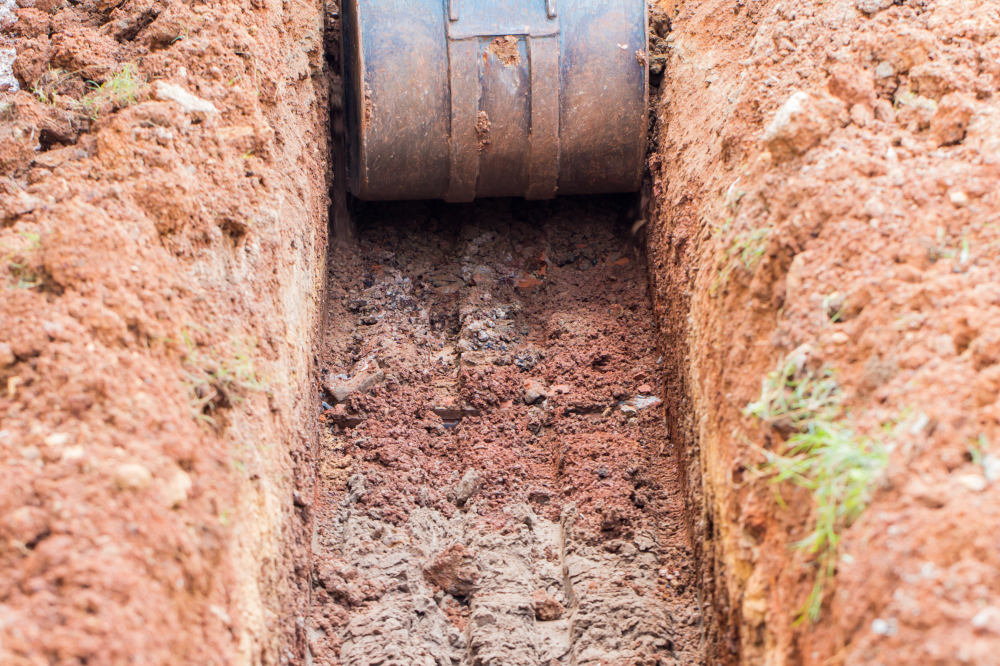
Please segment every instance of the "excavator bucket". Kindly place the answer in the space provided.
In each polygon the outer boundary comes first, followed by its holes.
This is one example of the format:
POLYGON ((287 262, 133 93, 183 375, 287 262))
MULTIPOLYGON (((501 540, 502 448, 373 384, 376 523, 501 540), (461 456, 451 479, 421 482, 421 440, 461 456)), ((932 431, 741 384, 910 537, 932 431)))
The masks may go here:
POLYGON ((561 195, 636 191, 640 188, 645 158, 648 96, 646 0, 344 0, 342 8, 349 186, 356 198, 370 200, 442 199, 461 203, 479 197, 522 196, 528 199, 546 199, 561 195))

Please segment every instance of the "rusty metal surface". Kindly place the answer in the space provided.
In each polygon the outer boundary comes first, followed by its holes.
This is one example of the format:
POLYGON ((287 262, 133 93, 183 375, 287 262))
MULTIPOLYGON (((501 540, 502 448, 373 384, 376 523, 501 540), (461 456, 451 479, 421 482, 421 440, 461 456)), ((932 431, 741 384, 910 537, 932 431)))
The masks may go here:
POLYGON ((544 200, 555 195, 635 191, 641 186, 645 148, 648 78, 645 68, 646 12, 645 0, 343 0, 343 12, 350 188, 355 197, 371 200, 438 198, 460 202, 488 196, 519 196, 544 200))

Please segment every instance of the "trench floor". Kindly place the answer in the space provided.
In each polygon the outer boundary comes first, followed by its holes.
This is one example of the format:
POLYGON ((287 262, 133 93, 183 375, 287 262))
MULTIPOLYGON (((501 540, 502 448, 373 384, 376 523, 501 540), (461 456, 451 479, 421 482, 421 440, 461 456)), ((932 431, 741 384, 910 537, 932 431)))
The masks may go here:
POLYGON ((622 200, 596 196, 537 203, 498 199, 460 206, 437 203, 366 204, 356 209, 358 244, 333 251, 323 374, 325 411, 314 513, 312 590, 308 632, 311 663, 357 665, 394 664, 494 666, 697 663, 702 628, 673 446, 666 436, 659 398, 664 387, 643 260, 621 233, 622 200))

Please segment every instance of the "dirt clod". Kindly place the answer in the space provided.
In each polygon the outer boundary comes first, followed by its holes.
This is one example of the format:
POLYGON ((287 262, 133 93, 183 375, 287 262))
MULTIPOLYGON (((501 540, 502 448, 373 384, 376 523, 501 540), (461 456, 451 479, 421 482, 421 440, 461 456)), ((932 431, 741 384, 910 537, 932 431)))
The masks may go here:
POLYGON ((121 490, 131 490, 133 491, 142 490, 149 487, 152 482, 152 475, 149 469, 142 465, 133 463, 126 463, 118 466, 115 471, 114 478, 115 487, 121 490))
POLYGON ((557 620, 561 618, 565 610, 562 604, 557 601, 544 590, 536 590, 532 595, 532 600, 536 619, 543 621, 550 621, 557 620))
POLYGON ((476 127, 475 125, 478 142, 478 150, 480 153, 487 149, 492 145, 491 130, 492 125, 488 115, 485 111, 479 111, 477 116, 476 127))
POLYGON ((480 475, 473 469, 468 469, 454 489, 455 502, 461 507, 478 492, 480 488, 480 475))
POLYGON ((542 382, 534 379, 529 379, 525 381, 523 397, 525 404, 531 405, 548 398, 548 390, 542 382))
POLYGON ((465 597, 472 593, 479 579, 480 571, 475 562, 474 556, 463 544, 452 544, 436 556, 431 564, 425 570, 428 580, 443 589, 446 593, 456 597, 465 597))
POLYGON ((518 48, 518 38, 514 36, 501 36, 493 39, 488 46, 488 51, 503 63, 504 66, 511 66, 520 63, 520 54, 518 48))

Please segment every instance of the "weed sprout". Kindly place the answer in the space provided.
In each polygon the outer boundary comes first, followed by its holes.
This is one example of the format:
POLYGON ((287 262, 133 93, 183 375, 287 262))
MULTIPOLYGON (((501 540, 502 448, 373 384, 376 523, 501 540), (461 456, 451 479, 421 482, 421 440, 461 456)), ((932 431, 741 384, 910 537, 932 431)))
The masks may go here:
POLYGON ((762 450, 768 461, 760 470, 771 477, 774 484, 790 482, 810 492, 816 506, 816 516, 811 531, 793 546, 815 556, 818 567, 813 587, 795 623, 814 622, 819 618, 826 587, 835 574, 841 530, 854 522, 867 507, 875 484, 888 464, 888 450, 881 442, 857 435, 840 421, 842 392, 830 370, 817 374, 804 367, 805 356, 793 354, 763 381, 761 399, 747 406, 745 413, 790 433, 782 453, 762 450))

